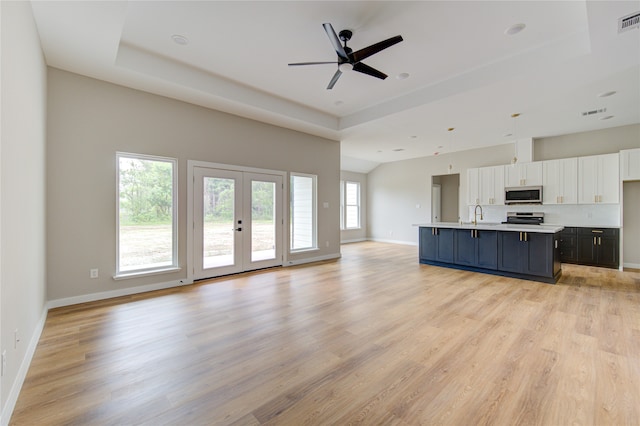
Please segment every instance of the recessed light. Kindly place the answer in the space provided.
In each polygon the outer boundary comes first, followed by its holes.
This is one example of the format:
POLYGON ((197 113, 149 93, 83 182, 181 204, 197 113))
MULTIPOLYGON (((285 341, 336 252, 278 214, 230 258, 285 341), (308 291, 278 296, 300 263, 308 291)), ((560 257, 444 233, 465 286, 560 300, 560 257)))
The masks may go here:
POLYGON ((505 137, 510 137, 514 135, 512 133, 508 133, 503 136, 505 137))
POLYGON ((597 95, 597 96, 601 98, 606 97, 612 96, 613 95, 617 93, 616 91, 607 91, 609 92, 604 92, 597 95))
POLYGON ((417 135, 412 135, 408 137, 411 139, 416 139, 417 137, 417 135))
POLYGON ((393 149, 392 151, 396 152, 400 152, 405 150, 402 148, 395 148, 397 149, 393 149))
POLYGON ((396 76, 396 79, 401 80, 407 79, 409 76, 409 74, 405 72, 403 73, 401 73, 396 76))
POLYGON ((515 35, 519 33, 525 29, 526 25, 523 23, 519 23, 511 26, 507 28, 504 32, 505 34, 510 36, 515 35))
POLYGON ((436 148, 441 149, 444 147, 441 145, 436 148))
POLYGON ((613 115, 609 115, 607 116, 601 117, 600 120, 606 120, 610 119, 614 117, 613 115))
POLYGON ((337 101, 336 102, 335 100, 334 105, 339 106, 343 105, 344 103, 343 101, 339 100, 337 101))
POLYGON ((179 45, 186 45, 190 42, 189 41, 185 36, 177 34, 175 34, 171 36, 171 37, 174 42, 179 45))

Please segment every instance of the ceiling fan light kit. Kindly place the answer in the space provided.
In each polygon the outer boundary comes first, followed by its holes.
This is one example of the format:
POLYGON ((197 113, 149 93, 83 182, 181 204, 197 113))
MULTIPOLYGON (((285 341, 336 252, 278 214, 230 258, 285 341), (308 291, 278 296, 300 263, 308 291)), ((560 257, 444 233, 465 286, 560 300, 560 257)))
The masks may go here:
POLYGON ((327 90, 332 89, 344 71, 354 71, 384 80, 388 77, 386 74, 365 64, 361 61, 404 40, 400 35, 384 40, 354 52, 347 44, 353 35, 352 31, 346 29, 342 30, 337 34, 330 23, 324 23, 323 27, 337 55, 337 61, 292 63, 287 65, 292 66, 316 65, 325 64, 337 64, 338 68, 327 86, 327 90))

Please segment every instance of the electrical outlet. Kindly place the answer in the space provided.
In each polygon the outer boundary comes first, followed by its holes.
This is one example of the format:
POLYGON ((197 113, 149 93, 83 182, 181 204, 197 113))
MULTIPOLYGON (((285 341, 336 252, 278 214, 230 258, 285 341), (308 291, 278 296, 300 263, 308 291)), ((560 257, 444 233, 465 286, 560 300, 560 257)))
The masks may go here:
POLYGON ((4 376, 6 369, 6 351, 5 349, 2 353, 1 358, 1 370, 0 375, 3 376, 4 376))
POLYGON ((95 269, 90 269, 90 278, 94 279, 99 277, 99 271, 96 267, 95 269))

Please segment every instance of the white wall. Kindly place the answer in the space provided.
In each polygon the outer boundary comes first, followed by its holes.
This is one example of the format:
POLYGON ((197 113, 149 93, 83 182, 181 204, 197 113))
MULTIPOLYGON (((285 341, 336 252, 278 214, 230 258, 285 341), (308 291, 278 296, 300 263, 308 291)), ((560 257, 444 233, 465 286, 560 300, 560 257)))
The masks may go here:
POLYGON ((363 173, 359 173, 347 171, 341 171, 340 176, 341 180, 360 183, 360 192, 361 198, 360 202, 361 206, 361 228, 359 229, 341 230, 341 242, 345 243, 366 240, 367 236, 367 175, 363 173))
POLYGON ((290 255, 288 260, 297 261, 328 256, 338 257, 340 252, 339 209, 340 148, 337 142, 227 114, 55 69, 49 68, 47 179, 47 262, 48 294, 50 300, 81 300, 84 295, 138 288, 143 289, 155 283, 175 283, 186 277, 186 193, 187 159, 250 167, 318 175, 318 250, 290 255), (118 281, 114 281, 116 248, 116 167, 115 158, 116 150, 178 158, 178 244, 180 272, 118 281), (89 279, 90 268, 99 268, 99 279, 89 279))
POLYGON ((46 68, 29 2, 2 2, 0 4, 1 18, 1 94, 0 171, 1 193, 0 247, 1 349, 7 353, 7 367, 1 380, 2 423, 7 424, 43 324, 46 298, 45 272, 45 156, 46 112, 46 68), (14 347, 14 332, 17 328, 21 340, 14 347))

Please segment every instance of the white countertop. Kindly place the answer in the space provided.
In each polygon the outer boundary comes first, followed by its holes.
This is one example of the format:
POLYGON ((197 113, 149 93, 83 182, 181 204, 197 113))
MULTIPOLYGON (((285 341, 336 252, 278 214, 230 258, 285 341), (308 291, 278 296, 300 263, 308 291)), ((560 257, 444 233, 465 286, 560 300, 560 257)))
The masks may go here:
POLYGON ((512 224, 508 224, 480 222, 476 225, 466 222, 461 223, 453 222, 439 222, 435 223, 428 223, 414 224, 414 226, 423 227, 448 228, 455 229, 476 229, 487 230, 506 231, 523 232, 546 233, 554 233, 562 231, 564 227, 560 225, 534 225, 512 224))

